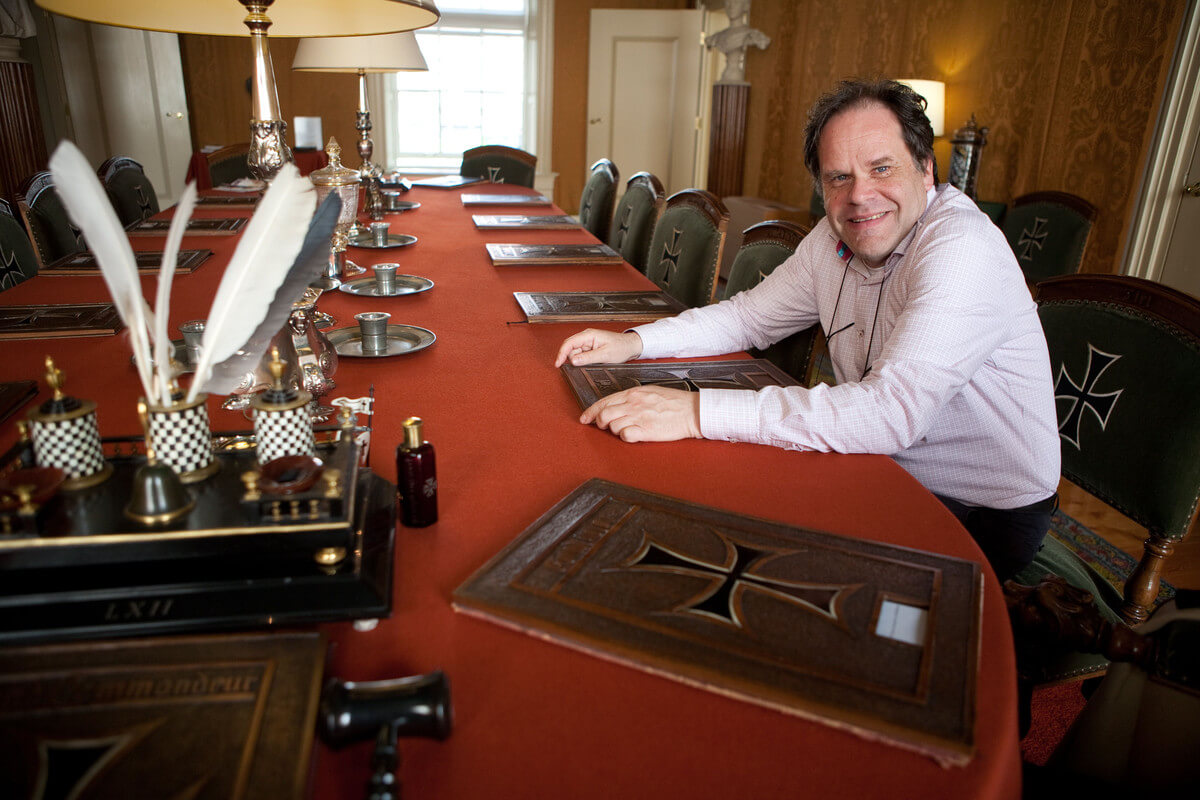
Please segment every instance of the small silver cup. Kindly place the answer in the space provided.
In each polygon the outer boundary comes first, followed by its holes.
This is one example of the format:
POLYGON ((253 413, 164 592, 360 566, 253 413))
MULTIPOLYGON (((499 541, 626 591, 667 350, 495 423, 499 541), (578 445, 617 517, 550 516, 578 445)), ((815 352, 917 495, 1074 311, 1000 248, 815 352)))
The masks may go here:
POLYGON ((386 296, 391 295, 395 288, 395 274, 399 265, 392 263, 385 263, 373 266, 377 294, 386 296))
POLYGON ((184 340, 186 358, 189 364, 195 365, 199 359, 200 347, 206 325, 206 320, 193 320, 182 323, 179 328, 184 340))
POLYGON ((386 352, 388 348, 387 325, 391 315, 386 312, 363 312, 355 315, 359 325, 361 337, 361 346, 364 354, 376 354, 386 352))
POLYGON ((375 245, 381 247, 388 244, 389 223, 383 222, 372 222, 370 225, 370 231, 375 245))

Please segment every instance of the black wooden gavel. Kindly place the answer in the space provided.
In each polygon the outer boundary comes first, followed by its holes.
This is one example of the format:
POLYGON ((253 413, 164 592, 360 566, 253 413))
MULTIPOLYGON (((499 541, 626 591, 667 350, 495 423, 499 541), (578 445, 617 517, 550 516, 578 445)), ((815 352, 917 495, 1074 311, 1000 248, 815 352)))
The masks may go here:
POLYGON ((440 670, 428 674, 375 682, 343 682, 331 678, 322 692, 318 718, 318 733, 323 742, 334 748, 371 738, 376 742, 371 762, 373 771, 367 790, 367 800, 399 800, 400 790, 396 773, 399 766, 398 739, 404 737, 422 737, 443 740, 449 736, 451 728, 451 710, 448 680, 440 670))

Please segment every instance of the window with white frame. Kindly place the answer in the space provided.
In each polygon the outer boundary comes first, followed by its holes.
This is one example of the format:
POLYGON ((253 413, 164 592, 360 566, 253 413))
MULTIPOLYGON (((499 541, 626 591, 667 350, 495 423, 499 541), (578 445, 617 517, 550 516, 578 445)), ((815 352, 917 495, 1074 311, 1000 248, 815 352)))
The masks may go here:
POLYGON ((457 172, 464 150, 484 144, 502 144, 537 152, 537 85, 538 79, 537 16, 539 0, 439 0, 440 22, 415 34, 429 68, 427 72, 405 72, 380 75, 386 138, 384 168, 410 172, 457 172))

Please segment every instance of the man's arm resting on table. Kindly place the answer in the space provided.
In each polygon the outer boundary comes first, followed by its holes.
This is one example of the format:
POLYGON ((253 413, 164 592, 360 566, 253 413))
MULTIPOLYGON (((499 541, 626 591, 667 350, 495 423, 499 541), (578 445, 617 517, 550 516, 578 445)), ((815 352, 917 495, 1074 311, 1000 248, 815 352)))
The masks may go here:
MULTIPOLYGON (((653 386, 641 386, 604 397, 583 412, 580 421, 609 431, 626 441, 669 441, 686 438, 702 438, 699 420, 699 395, 695 393, 653 386)), ((602 330, 588 329, 568 338, 560 347, 555 363, 556 368, 569 361, 574 366, 598 363, 622 363, 638 357, 642 350, 642 341, 637 333, 630 331, 621 333, 602 330)))

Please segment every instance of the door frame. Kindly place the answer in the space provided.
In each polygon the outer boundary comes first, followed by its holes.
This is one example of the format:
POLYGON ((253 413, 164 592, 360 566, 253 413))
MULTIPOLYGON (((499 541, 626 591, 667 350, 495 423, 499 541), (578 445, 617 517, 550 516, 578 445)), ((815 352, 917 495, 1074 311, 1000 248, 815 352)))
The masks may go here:
POLYGON ((1123 263, 1122 274, 1159 281, 1183 196, 1183 187, 1200 132, 1200 0, 1189 0, 1176 49, 1176 57, 1164 91, 1159 122, 1146 166, 1123 263))

